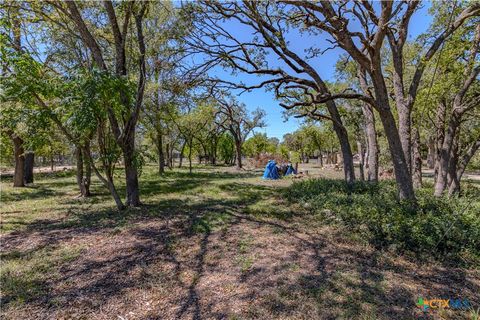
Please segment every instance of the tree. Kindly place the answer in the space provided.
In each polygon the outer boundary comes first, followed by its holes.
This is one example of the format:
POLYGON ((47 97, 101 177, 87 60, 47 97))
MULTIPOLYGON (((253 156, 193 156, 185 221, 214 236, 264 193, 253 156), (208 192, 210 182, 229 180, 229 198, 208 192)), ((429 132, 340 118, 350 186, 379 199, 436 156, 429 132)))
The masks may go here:
POLYGON ((311 123, 306 124, 299 129, 301 136, 305 141, 305 146, 306 152, 310 158, 312 156, 317 152, 318 154, 318 158, 321 166, 323 166, 323 151, 325 150, 326 144, 325 137, 323 137, 324 133, 321 128, 311 123))
MULTIPOLYGON (((187 41, 190 47, 189 52, 193 54, 198 53, 211 57, 192 70, 197 74, 203 74, 217 66, 222 66, 236 72, 262 76, 265 80, 249 85, 216 78, 212 79, 213 83, 220 84, 224 87, 250 90, 267 87, 273 91, 278 99, 287 100, 293 100, 289 103, 280 103, 284 108, 290 109, 302 106, 310 107, 304 115, 316 119, 326 119, 332 121, 335 132, 340 142, 341 148, 343 154, 345 178, 347 182, 352 183, 355 179, 353 164, 353 157, 347 133, 334 100, 326 82, 322 78, 317 70, 309 63, 308 59, 295 52, 290 46, 286 38, 289 29, 295 25, 290 19, 288 4, 282 4, 278 2, 217 2, 203 1, 200 9, 187 6, 185 11, 191 14, 194 25, 193 35, 187 41), (225 26, 225 20, 239 23, 251 31, 251 38, 245 41, 245 33, 239 35, 227 30, 225 26), (271 66, 265 58, 269 54, 274 54, 283 64, 271 66), (329 115, 318 112, 318 104, 325 104, 329 115), (303 96, 299 101, 298 96, 303 96)), ((315 53, 314 47, 305 51, 315 53)))
POLYGON ((468 163, 479 147, 478 120, 478 111, 480 82, 478 78, 480 67, 478 63, 478 54, 480 42, 480 27, 478 23, 463 25, 445 44, 442 54, 435 64, 433 72, 430 76, 439 80, 419 93, 419 105, 423 106, 423 112, 434 115, 429 117, 430 121, 426 129, 430 136, 434 137, 432 149, 436 150, 434 159, 435 163, 435 196, 441 196, 446 189, 451 194, 460 192, 460 180, 468 163))
POLYGON ((235 142, 236 158, 236 165, 237 169, 242 169, 242 146, 250 132, 254 129, 260 127, 260 128, 265 126, 264 120, 265 112, 258 108, 251 113, 251 116, 247 110, 245 104, 239 102, 232 98, 222 98, 215 100, 218 104, 216 110, 217 124, 224 129, 229 131, 235 142))
POLYGON ((200 163, 203 158, 205 163, 210 162, 210 164, 215 165, 216 163, 218 142, 219 142, 220 137, 225 130, 225 129, 218 125, 212 117, 212 121, 208 123, 204 128, 196 137, 199 144, 199 148, 198 153, 200 163))
POLYGON ((115 112, 114 106, 107 104, 106 109, 109 123, 114 137, 122 152, 125 169, 126 189, 126 206, 140 206, 140 199, 138 177, 138 171, 135 165, 138 161, 139 154, 135 151, 135 132, 143 101, 146 73, 146 47, 143 32, 145 16, 149 2, 136 3, 131 1, 125 5, 115 5, 110 1, 104 1, 102 10, 101 6, 95 5, 82 13, 82 8, 78 6, 76 2, 69 2, 56 2, 52 5, 64 14, 64 17, 75 24, 78 34, 72 34, 71 37, 79 37, 83 43, 90 51, 97 68, 106 74, 114 75, 120 79, 125 79, 133 68, 136 72, 137 88, 133 94, 126 91, 120 91, 121 101, 121 112, 115 112), (103 32, 108 32, 113 40, 113 45, 102 50, 102 40, 89 26, 96 26, 95 22, 87 19, 96 17, 88 15, 89 10, 103 11, 109 19, 105 22, 110 29, 103 32), (133 37, 138 49, 137 52, 127 50, 128 38, 129 33, 133 37), (113 65, 109 64, 106 58, 109 50, 115 52, 113 65), (134 64, 127 64, 127 54, 138 62, 134 64), (119 25, 119 14, 123 15, 123 24, 119 25), (133 15, 134 23, 130 21, 133 15))
POLYGON ((172 113, 170 109, 179 107, 190 86, 187 80, 182 77, 182 71, 179 62, 182 56, 181 45, 180 41, 184 31, 172 3, 168 2, 162 2, 162 9, 146 26, 145 34, 155 35, 146 39, 146 44, 149 49, 148 55, 152 58, 146 60, 146 83, 145 100, 141 120, 156 148, 159 174, 163 174, 165 165, 172 166, 171 152, 175 143, 169 133, 175 135, 174 124, 168 115, 172 113))
MULTIPOLYGON (((353 113, 353 118, 350 113, 347 121, 359 130, 364 133, 366 143, 363 143, 357 134, 354 135, 357 143, 357 150, 360 156, 360 160, 362 164, 360 172, 361 178, 366 175, 366 179, 371 182, 378 182, 379 156, 379 148, 377 138, 377 131, 374 111, 371 105, 364 101, 354 101, 350 100, 349 105, 356 105, 360 104, 361 115, 356 112, 353 113)), ((349 60, 349 56, 345 55, 338 60, 336 66, 338 81, 344 81, 343 88, 354 88, 368 95, 369 89, 367 78, 365 71, 358 67, 358 64, 349 60)))
POLYGON ((244 154, 249 157, 256 157, 263 153, 274 154, 276 151, 278 143, 278 138, 268 138, 266 133, 254 133, 252 137, 248 138, 243 144, 244 154))
MULTIPOLYGON (((17 128, 18 124, 21 124, 22 115, 25 115, 20 105, 14 102, 9 104, 5 110, 2 110, 2 122, 4 127, 1 132, 9 136, 14 146, 14 159, 15 163, 13 185, 15 187, 25 187, 25 167, 24 140, 18 132, 19 128, 17 128)), ((11 30, 11 44, 19 53, 22 49, 21 41, 20 20, 18 10, 14 9, 11 15, 11 19, 7 22, 9 31, 11 30)), ((8 73, 10 63, 7 62, 6 56, 10 56, 8 50, 2 50, 2 61, 4 61, 2 68, 2 78, 10 76, 8 73)), ((6 100, 4 96, 2 100, 6 100)))
MULTIPOLYGON (((9 137, 14 148, 14 161, 15 163, 13 187, 24 187, 26 184, 33 183, 34 150, 41 148, 44 144, 48 143, 48 137, 51 133, 51 123, 47 115, 43 112, 31 108, 31 106, 20 99, 16 99, 10 90, 15 90, 19 89, 17 80, 12 76, 14 73, 11 68, 9 72, 3 75, 2 98, 2 111, 0 115, 0 120, 3 126, 1 131, 2 135, 9 137)), ((10 63, 9 68, 13 67, 10 63)))
POLYGON ((235 157, 235 143, 233 138, 231 134, 227 131, 224 131, 219 137, 217 145, 218 153, 220 157, 224 162, 224 163, 229 165, 234 163, 235 157))
MULTIPOLYGON (((91 72, 99 69, 107 79, 115 77, 124 84, 115 87, 121 97, 118 105, 115 98, 102 106, 108 115, 109 127, 122 151, 125 169, 127 205, 135 206, 140 204, 139 193, 137 164, 141 163, 140 156, 135 149, 135 130, 142 104, 145 81, 145 68, 146 50, 143 34, 143 26, 148 4, 130 2, 126 5, 106 2, 101 7, 95 3, 75 3, 49 2, 47 3, 20 3, 15 7, 34 15, 33 21, 43 23, 46 31, 54 35, 41 45, 37 45, 37 49, 41 49, 31 60, 37 59, 36 63, 43 65, 51 58, 54 62, 49 65, 47 70, 52 70, 54 74, 69 77, 76 68, 87 69, 91 72), (64 60, 55 61, 55 55, 49 56, 47 52, 56 46, 67 49, 59 52, 69 52, 71 55, 59 54, 64 60), (137 89, 133 91, 129 84, 136 79, 137 89), (117 20, 118 16, 124 19, 121 31, 117 20), (44 55, 48 56, 44 64, 40 58, 44 55), (61 31, 62 37, 58 38, 58 33, 52 31, 61 31), (107 39, 101 35, 108 34, 107 39)), ((39 81, 32 77, 33 85, 28 86, 31 97, 43 110, 51 112, 53 108, 49 101, 54 95, 50 92, 46 92, 42 86, 38 86, 39 81)), ((76 136, 70 134, 58 114, 52 112, 52 119, 72 143, 83 149, 82 153, 85 158, 91 157, 87 154, 88 146, 83 146, 76 136)), ((55 98, 65 99, 64 95, 59 94, 55 98)))
MULTIPOLYGON (((40 11, 36 11, 36 3, 24 3, 18 2, 4 7, 6 13, 10 13, 14 16, 20 13, 22 18, 13 21, 22 21, 21 24, 6 25, 5 35, 12 33, 12 37, 7 36, 2 38, 3 49, 1 60, 5 62, 4 69, 9 71, 4 82, 4 97, 9 100, 23 105, 23 111, 35 115, 36 126, 38 130, 43 122, 48 128, 49 134, 41 134, 41 132, 32 133, 28 136, 36 141, 36 148, 44 148, 37 144, 39 140, 47 144, 46 149, 52 149, 52 139, 53 135, 49 126, 53 124, 58 126, 61 131, 66 133, 66 137, 75 145, 76 141, 67 129, 67 125, 61 122, 57 112, 48 106, 44 99, 60 98, 58 92, 64 93, 65 86, 58 86, 64 81, 58 81, 58 73, 66 73, 62 70, 55 74, 54 69, 55 59, 49 59, 53 54, 47 50, 44 52, 39 49, 42 45, 33 46, 32 44, 44 39, 35 33, 27 32, 20 32, 24 29, 31 30, 32 26, 46 24, 40 11), (20 38, 25 38, 28 48, 20 45, 20 38), (44 62, 37 58, 43 55, 47 57, 44 62)), ((90 179, 88 168, 87 175, 84 180, 83 170, 77 170, 77 178, 82 196, 89 196, 88 183, 90 179), (78 177, 80 172, 82 176, 78 177)), ((34 156, 33 152, 29 151, 25 153, 25 172, 26 182, 32 178, 34 156)), ((46 32, 45 38, 49 38, 50 33, 46 32)), ((66 55, 58 54, 63 57, 66 55)))
POLYGON ((194 145, 194 140, 197 139, 200 134, 205 128, 206 126, 214 121, 215 111, 211 105, 205 103, 201 103, 195 108, 184 113, 174 120, 177 127, 179 131, 185 140, 186 145, 188 148, 189 172, 192 173, 192 157, 194 145))
POLYGON ((328 163, 336 162, 336 154, 339 149, 339 142, 333 136, 333 129, 327 124, 322 124, 322 126, 317 126, 310 120, 297 130, 295 132, 284 135, 281 146, 285 148, 290 152, 295 152, 298 156, 298 160, 307 162, 309 158, 313 157, 318 153, 318 160, 321 166, 323 166, 323 156, 326 155, 327 164, 328 163))
MULTIPOLYGON (((408 28, 411 17, 418 7, 419 1, 397 3, 386 1, 380 3, 380 8, 376 8, 366 1, 361 3, 336 4, 329 2, 314 3, 305 1, 299 1, 291 3, 296 10, 291 12, 292 20, 303 24, 311 30, 322 30, 328 34, 334 39, 334 43, 346 51, 349 55, 368 76, 374 91, 369 94, 361 94, 363 97, 356 97, 351 93, 350 98, 362 99, 372 105, 379 113, 389 145, 400 199, 415 199, 409 164, 411 160, 410 152, 411 148, 411 113, 426 64, 434 55, 445 40, 450 35, 469 18, 480 13, 480 4, 472 3, 462 10, 452 22, 447 23, 446 29, 437 36, 420 59, 408 89, 406 87, 403 70, 403 49, 408 33, 408 28), (398 130, 391 109, 385 75, 382 66, 382 56, 385 51, 383 45, 384 39, 389 42, 394 68, 394 86, 395 100, 399 117, 399 123, 398 130), (360 19, 361 31, 353 31, 348 27, 350 20, 355 18, 360 19)), ((339 97, 331 96, 328 99, 334 99, 339 97)))

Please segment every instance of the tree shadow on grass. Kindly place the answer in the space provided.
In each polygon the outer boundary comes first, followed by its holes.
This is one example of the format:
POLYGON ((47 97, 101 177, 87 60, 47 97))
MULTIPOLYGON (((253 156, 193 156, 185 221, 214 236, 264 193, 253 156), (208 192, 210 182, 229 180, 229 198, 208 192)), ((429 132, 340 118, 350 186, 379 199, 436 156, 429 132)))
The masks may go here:
POLYGON ((142 181, 141 188, 141 192, 142 196, 147 196, 156 194, 160 194, 183 193, 201 186, 206 186, 210 185, 216 181, 231 180, 242 178, 247 178, 257 176, 253 173, 243 173, 207 172, 195 172, 191 173, 179 171, 167 171, 161 176, 159 180, 149 179, 145 181, 142 181))
MULTIPOLYGON (((202 201, 189 203, 184 199, 164 199, 142 205, 140 208, 130 208, 120 211, 114 209, 94 210, 89 209, 92 206, 82 207, 73 207, 67 208, 67 216, 57 219, 39 219, 32 222, 25 222, 25 230, 15 231, 3 237, 3 241, 8 244, 8 239, 25 239, 28 235, 34 233, 61 232, 71 232, 74 236, 76 232, 85 232, 89 230, 97 231, 103 229, 122 228, 133 222, 152 218, 163 218, 177 216, 188 215, 194 212, 212 211, 216 208, 235 208, 239 205, 248 205, 258 201, 263 197, 267 196, 273 192, 272 188, 261 186, 254 186, 246 184, 232 183, 219 187, 230 192, 235 192, 235 197, 228 199, 202 199, 202 201)), ((193 181, 189 186, 204 184, 203 181, 193 181)), ((103 194, 106 198, 109 195, 103 194)), ((74 203, 69 200, 68 203, 74 203)))
MULTIPOLYGON (((109 209, 97 211, 86 208, 72 208, 67 216, 57 219, 41 219, 31 222, 25 222, 25 229, 13 232, 2 237, 3 259, 17 259, 28 255, 36 250, 47 247, 54 247, 66 240, 100 232, 111 232, 115 233, 115 229, 125 228, 136 222, 149 221, 162 221, 173 218, 188 219, 190 223, 184 225, 186 234, 190 235, 201 230, 212 230, 221 219, 223 212, 240 204, 246 204, 245 200, 255 201, 256 197, 248 197, 246 193, 241 193, 245 195, 238 199, 227 199, 219 200, 207 199, 203 201, 188 203, 179 199, 168 199, 144 205, 139 209, 130 209, 119 211, 109 209), (15 251, 15 247, 22 247, 24 242, 28 242, 31 235, 35 235, 35 246, 24 252, 15 251)), ((255 188, 250 192, 253 194, 255 188)))
POLYGON ((1 199, 2 204, 6 204, 19 201, 30 200, 45 199, 49 197, 57 196, 61 196, 65 194, 64 192, 60 192, 49 187, 42 185, 31 185, 33 186, 28 186, 16 189, 12 192, 2 192, 1 199))
MULTIPOLYGON (((330 242, 325 236, 310 228, 287 223, 296 218, 301 219, 298 212, 293 211, 287 220, 277 216, 278 208, 272 206, 268 214, 262 211, 245 210, 275 195, 276 188, 233 182, 218 186, 220 190, 231 195, 222 199, 200 198, 190 202, 184 199, 152 200, 140 209, 130 209, 120 212, 109 210, 96 211, 88 209, 73 210, 66 219, 38 221, 30 224, 25 230, 5 236, 4 260, 28 259, 28 255, 45 248, 53 249, 73 238, 87 238, 98 239, 75 260, 57 264, 59 275, 36 280, 26 285, 41 289, 21 297, 27 305, 42 306, 42 317, 79 313, 86 318, 102 312, 104 306, 109 305, 110 317, 116 317, 134 306, 127 301, 139 292, 158 291, 166 314, 154 310, 143 319, 178 318, 225 318, 230 315, 205 294, 205 288, 199 287, 207 273, 211 272, 208 255, 220 251, 227 255, 230 271, 238 267, 230 256, 231 247, 222 247, 223 243, 238 242, 237 228, 280 230, 276 235, 287 242, 291 252, 280 259, 274 256, 271 261, 272 266, 253 267, 238 274, 237 283, 247 285, 247 293, 236 298, 252 304, 253 310, 240 310, 249 318, 281 318, 302 316, 321 319, 352 318, 365 314, 377 319, 412 318, 416 292, 405 284, 389 290, 383 287, 387 271, 402 276, 412 277, 414 270, 398 269, 393 261, 391 265, 378 261, 379 252, 362 250, 361 246, 343 247, 330 242), (28 254, 14 251, 33 235, 37 237, 28 254), (288 266, 299 264, 300 273, 291 278, 288 266)), ((454 285, 448 286, 440 275, 431 279, 421 277, 421 286, 427 288, 433 284, 432 296, 450 293, 463 287, 475 289, 464 274, 458 273, 454 285)), ((7 292, 4 307, 19 297, 7 292)), ((9 274, 13 282, 19 277, 9 274)), ((199 186, 205 181, 195 181, 199 186)))
POLYGON ((202 180, 198 179, 194 179, 190 180, 186 179, 184 180, 170 180, 158 182, 149 181, 142 183, 141 188, 141 192, 142 196, 159 195, 165 194, 184 193, 209 183, 209 179, 202 180))
MULTIPOLYGON (((468 298, 473 305, 478 305, 479 301, 478 293, 480 289, 478 283, 461 268, 447 270, 440 267, 418 270, 422 266, 409 264, 407 266, 394 260, 385 261, 381 252, 373 250, 362 250, 362 246, 339 246, 318 235, 310 235, 306 238, 296 236, 297 230, 279 223, 261 220, 249 216, 241 218, 262 225, 272 225, 283 230, 296 248, 291 254, 281 259, 282 268, 254 268, 252 274, 242 275, 240 281, 249 283, 250 294, 245 296, 245 300, 256 300, 260 302, 251 310, 252 318, 295 318, 301 314, 301 318, 334 319, 343 318, 402 319, 421 318, 430 319, 429 315, 425 315, 414 305, 419 297, 432 298, 468 298), (297 265, 300 271, 299 275, 292 279, 288 266, 297 265), (285 276, 272 278, 272 274, 281 274, 285 276)), ((460 319, 466 317, 466 312, 453 311, 448 314, 454 319, 460 319)))
POLYGON ((258 177, 258 173, 249 171, 229 172, 219 171, 215 172, 207 171, 194 171, 191 173, 185 170, 179 171, 173 171, 167 170, 164 174, 160 175, 150 173, 150 176, 155 176, 160 177, 160 181, 163 179, 195 180, 206 180, 210 181, 219 180, 232 179, 245 178, 258 177))

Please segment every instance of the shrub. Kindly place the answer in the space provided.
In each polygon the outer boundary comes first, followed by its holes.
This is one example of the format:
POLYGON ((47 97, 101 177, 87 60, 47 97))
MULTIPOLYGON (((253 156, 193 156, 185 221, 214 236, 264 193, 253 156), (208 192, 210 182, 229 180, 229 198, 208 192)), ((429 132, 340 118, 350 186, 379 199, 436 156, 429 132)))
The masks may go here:
POLYGON ((285 163, 289 161, 283 157, 283 156, 279 154, 262 153, 257 156, 253 158, 249 159, 248 165, 249 167, 260 168, 265 168, 266 164, 271 160, 275 160, 277 164, 285 163))
POLYGON ((310 179, 297 182, 287 189, 285 197, 293 202, 299 202, 310 208, 314 214, 323 219, 332 223, 340 223, 352 231, 360 234, 362 238, 366 239, 377 248, 388 248, 405 253, 413 253, 418 257, 431 257, 441 260, 471 264, 480 262, 480 200, 480 190, 476 187, 467 188, 464 197, 452 198, 436 198, 432 196, 431 185, 417 191, 417 204, 397 201, 395 184, 391 181, 382 181, 377 184, 373 184, 365 182, 357 182, 350 187, 344 181, 310 179))

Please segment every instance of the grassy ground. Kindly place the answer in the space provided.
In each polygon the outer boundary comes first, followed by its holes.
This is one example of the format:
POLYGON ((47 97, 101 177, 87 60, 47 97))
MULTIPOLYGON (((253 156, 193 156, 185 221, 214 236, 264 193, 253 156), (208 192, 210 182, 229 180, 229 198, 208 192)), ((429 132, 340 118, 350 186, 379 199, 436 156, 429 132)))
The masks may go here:
MULTIPOLYGON (((162 177, 156 175, 154 167, 146 167, 141 178, 143 208, 116 212, 109 196, 97 181, 93 187, 94 197, 78 200, 74 176, 68 171, 38 178, 33 188, 12 189, 9 181, 2 181, 1 206, 2 227, 1 252, 2 317, 6 319, 212 319, 355 319, 468 318, 476 316, 473 311, 438 311, 424 314, 415 304, 418 298, 467 298, 476 307, 480 302, 480 270, 473 268, 447 267, 435 262, 420 262, 392 253, 377 250, 347 229, 323 221, 307 213, 308 207, 285 201, 284 190, 292 181, 261 181, 259 172, 235 172, 226 168, 197 168, 193 176, 182 170, 167 173, 162 177)), ((329 177, 339 173, 325 172, 329 177)))

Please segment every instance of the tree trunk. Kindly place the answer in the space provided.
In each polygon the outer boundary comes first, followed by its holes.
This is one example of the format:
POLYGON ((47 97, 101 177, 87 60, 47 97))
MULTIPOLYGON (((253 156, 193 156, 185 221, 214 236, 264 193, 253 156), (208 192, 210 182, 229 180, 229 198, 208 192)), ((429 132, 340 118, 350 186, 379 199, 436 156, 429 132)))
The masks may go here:
POLYGON ((364 169, 364 149, 361 140, 357 139, 357 147, 359 158, 359 162, 360 162, 359 166, 360 172, 360 180, 363 181, 365 180, 364 169))
POLYGON ((427 163, 427 167, 430 169, 434 169, 435 163, 435 139, 432 137, 431 136, 428 140, 428 146, 427 163))
POLYGON ((412 134, 413 141, 412 150, 412 174, 413 184, 415 188, 420 188, 422 185, 422 161, 420 151, 420 137, 418 128, 414 128, 412 134))
POLYGON ((394 169, 396 182, 400 200, 415 200, 415 196, 412 179, 405 156, 396 123, 390 107, 388 92, 381 69, 380 60, 375 61, 376 66, 371 75, 375 92, 375 104, 376 108, 379 113, 388 143, 394 169))
MULTIPOLYGON (((388 39, 390 44, 393 67, 392 73, 393 87, 398 118, 398 133, 408 171, 412 174, 412 129, 411 108, 412 104, 407 103, 407 99, 405 98, 404 77, 403 45, 401 40, 394 41, 392 37, 388 36, 388 39)), ((379 85, 382 89, 383 85, 379 85)))
POLYGON ((112 179, 109 179, 108 182, 108 188, 116 204, 118 210, 124 210, 125 208, 117 191, 114 184, 112 179))
POLYGON ((456 133, 458 127, 460 123, 460 118, 456 112, 454 111, 449 122, 444 138, 441 150, 440 151, 440 157, 438 167, 438 174, 434 189, 434 195, 438 197, 442 195, 447 186, 447 181, 451 151, 453 146, 456 133))
POLYGON ((211 156, 210 161, 211 159, 211 165, 216 165, 217 151, 217 142, 218 138, 214 138, 216 139, 213 139, 211 149, 211 156))
POLYGON ((455 179, 453 179, 449 187, 449 196, 459 193, 461 189, 460 181, 468 164, 477 151, 480 147, 480 139, 478 139, 467 151, 458 164, 456 170, 455 179))
POLYGON ((123 152, 125 169, 126 187, 126 205, 132 207, 137 207, 141 205, 138 178, 138 171, 135 165, 135 159, 134 136, 132 132, 127 139, 123 147, 123 152))
POLYGON ((318 156, 317 163, 319 163, 322 168, 323 166, 323 155, 321 151, 319 149, 319 154, 318 156))
POLYGON ((85 168, 85 174, 83 182, 84 189, 85 191, 84 196, 87 197, 91 196, 90 188, 91 184, 92 166, 90 162, 90 158, 87 152, 89 152, 90 148, 90 142, 86 142, 87 147, 82 149, 83 160, 85 168))
POLYGON ((25 184, 29 184, 34 182, 34 177, 33 173, 34 165, 34 152, 32 151, 27 151, 25 154, 25 161, 24 176, 24 180, 25 184))
POLYGON ((334 131, 336 134, 340 144, 343 161, 344 175, 345 179, 348 184, 354 183, 355 179, 354 165, 353 161, 353 157, 347 131, 342 122, 341 117, 334 101, 329 101, 325 104, 333 120, 332 122, 334 131))
POLYGON ((181 168, 182 166, 183 159, 184 155, 184 150, 187 142, 185 141, 182 145, 182 146, 179 157, 179 164, 178 168, 181 168))
POLYGON ((447 186, 449 186, 449 195, 450 193, 450 186, 452 189, 452 194, 456 192, 459 191, 460 187, 460 183, 457 174, 457 169, 459 157, 458 135, 455 140, 454 145, 452 148, 451 154, 449 162, 449 166, 447 176, 447 186))
POLYGON ((191 175, 192 171, 192 150, 193 142, 191 139, 189 142, 189 156, 188 154, 189 162, 189 172, 191 175))
POLYGON ((411 160, 412 162, 412 154, 411 150, 412 146, 411 137, 411 113, 408 107, 405 106, 398 108, 399 125, 398 129, 402 148, 406 162, 408 170, 411 171, 412 165, 411 160))
MULTIPOLYGON (((171 165, 170 150, 170 144, 168 143, 165 144, 164 165, 165 165, 170 169, 171 169, 171 165)), ((160 162, 159 165, 160 167, 160 162)))
POLYGON ((379 108, 380 117, 382 122, 389 146, 389 148, 394 168, 396 182, 399 194, 399 198, 402 200, 408 199, 413 201, 415 198, 412 179, 405 160, 398 131, 396 127, 395 120, 390 110, 386 108, 379 108))
POLYGON ((362 110, 365 120, 366 129, 367 145, 366 167, 367 177, 368 181, 374 182, 378 182, 378 155, 379 153, 378 148, 377 135, 375 125, 375 120, 373 111, 367 103, 362 106, 362 110))
POLYGON ((448 188, 453 184, 459 184, 459 182, 457 178, 457 169, 459 158, 459 134, 455 135, 454 142, 451 149, 448 166, 447 179, 447 184, 446 188, 448 188))
POLYGON ((445 133, 444 126, 445 128, 446 106, 445 101, 441 101, 437 107, 435 123, 436 131, 435 135, 436 143, 435 147, 434 164, 434 185, 437 182, 439 174, 440 158, 440 154, 442 147, 444 139, 445 133))
POLYGON ((14 146, 14 150, 15 166, 14 172, 13 187, 25 187, 24 180, 25 160, 23 144, 23 139, 12 133, 11 135, 10 135, 14 146))
POLYGON ((240 140, 239 139, 235 139, 236 157, 236 167, 237 169, 241 169, 242 167, 242 151, 241 153, 242 144, 240 140))
POLYGON ((76 168, 77 166, 76 175, 77 184, 80 191, 80 196, 85 197, 90 197, 90 190, 91 170, 88 157, 85 153, 86 151, 79 147, 76 147, 76 168), (83 170, 85 166, 85 171, 83 170))
MULTIPOLYGON (((11 139, 13 143, 14 147, 14 157, 15 163, 13 183, 13 187, 24 187, 25 185, 24 181, 25 171, 25 161, 23 143, 24 141, 17 135, 12 131, 7 132, 11 139)), ((13 38, 13 43, 17 51, 22 52, 21 39, 21 22, 19 18, 19 13, 18 9, 13 8, 12 12, 13 38)))
POLYGON ((110 172, 109 168, 105 168, 107 179, 103 181, 101 176, 98 171, 94 171, 97 173, 97 177, 102 180, 109 190, 116 204, 118 210, 122 210, 126 208, 124 206, 120 197, 116 189, 115 185, 113 181, 113 172, 110 172))
POLYGON ((77 166, 76 175, 77 185, 78 185, 80 192, 81 197, 85 197, 86 192, 84 182, 84 175, 83 166, 84 168, 83 160, 83 156, 81 148, 77 147, 75 152, 76 156, 76 168, 77 166))
POLYGON ((452 178, 452 180, 449 187, 448 194, 450 196, 457 194, 459 194, 461 189, 460 186, 460 180, 458 176, 457 175, 453 175, 452 178))
POLYGON ((161 132, 159 131, 161 130, 157 130, 157 144, 158 158, 159 170, 158 172, 160 175, 164 173, 165 169, 164 170, 165 164, 165 159, 163 149, 163 137, 161 132))
POLYGON ((174 154, 174 148, 175 144, 174 143, 170 143, 168 149, 167 147, 167 151, 169 154, 169 168, 172 169, 173 169, 174 163, 174 157, 173 152, 174 154))
POLYGON ((77 147, 76 148, 75 152, 76 158, 76 168, 77 168, 76 172, 76 176, 77 184, 79 188, 81 197, 85 195, 85 193, 83 181, 83 157, 81 148, 77 147))
POLYGON ((200 164, 203 159, 206 166, 209 163, 210 159, 210 158, 207 146, 205 144, 202 140, 199 140, 200 143, 203 150, 203 155, 200 155, 199 153, 199 158, 200 160, 199 162, 200 164))
MULTIPOLYGON (((106 178, 101 175, 94 162, 92 158, 90 150, 90 146, 87 144, 84 148, 84 152, 83 154, 86 159, 87 157, 90 167, 94 172, 98 179, 107 187, 115 202, 118 210, 123 210, 125 208, 113 182, 113 174, 112 169, 106 166, 104 161, 104 167, 106 178)), ((102 139, 99 135, 98 139, 100 140, 102 139)), ((101 132, 99 129, 99 133, 101 132)))

